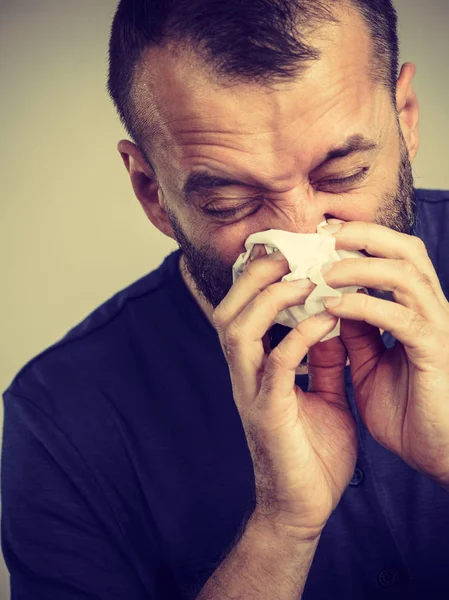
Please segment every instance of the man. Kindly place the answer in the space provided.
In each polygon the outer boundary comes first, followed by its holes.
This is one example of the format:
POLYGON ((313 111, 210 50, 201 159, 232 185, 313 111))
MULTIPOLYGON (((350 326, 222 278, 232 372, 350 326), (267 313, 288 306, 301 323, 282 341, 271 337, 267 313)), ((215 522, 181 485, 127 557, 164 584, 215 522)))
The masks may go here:
POLYGON ((167 3, 121 0, 111 33, 109 91, 134 142, 122 140, 119 149, 136 195, 151 223, 181 246, 159 268, 116 295, 55 344, 22 368, 4 395, 5 415, 2 467, 2 542, 14 599, 212 599, 447 598, 449 541, 449 266, 449 193, 414 191, 411 164, 418 150, 418 105, 412 82, 416 67, 407 62, 397 74, 396 16, 389 0, 308 1, 204 0, 167 3), (330 287, 366 286, 373 294, 345 294, 341 303, 289 330, 272 324, 279 311, 304 302, 314 286, 280 281, 290 268, 281 255, 256 257, 233 285, 232 267, 250 234, 270 229, 312 234, 322 220, 329 218, 338 249, 364 250, 365 258, 338 261, 324 276, 330 287), (341 317, 341 336, 318 343, 333 328, 341 317), (307 373, 296 373, 307 356, 307 373))

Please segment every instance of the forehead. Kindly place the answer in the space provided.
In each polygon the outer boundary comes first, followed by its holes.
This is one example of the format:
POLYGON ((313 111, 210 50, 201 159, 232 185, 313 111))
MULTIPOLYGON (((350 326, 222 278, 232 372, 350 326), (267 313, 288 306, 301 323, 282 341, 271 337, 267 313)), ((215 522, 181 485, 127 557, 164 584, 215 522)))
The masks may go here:
POLYGON ((362 18, 356 10, 339 13, 340 24, 325 26, 309 41, 323 53, 319 61, 313 61, 300 78, 266 88, 249 84, 225 87, 218 84, 195 56, 187 51, 169 52, 163 48, 152 48, 144 59, 137 81, 137 101, 141 110, 145 112, 145 98, 151 97, 155 100, 158 133, 171 153, 163 161, 178 173, 187 176, 189 171, 200 166, 224 170, 225 166, 244 165, 249 170, 263 171, 268 178, 288 182, 289 173, 312 169, 316 160, 353 134, 361 134, 379 141, 387 119, 390 98, 388 90, 373 83, 370 74, 372 45, 369 32, 362 18))

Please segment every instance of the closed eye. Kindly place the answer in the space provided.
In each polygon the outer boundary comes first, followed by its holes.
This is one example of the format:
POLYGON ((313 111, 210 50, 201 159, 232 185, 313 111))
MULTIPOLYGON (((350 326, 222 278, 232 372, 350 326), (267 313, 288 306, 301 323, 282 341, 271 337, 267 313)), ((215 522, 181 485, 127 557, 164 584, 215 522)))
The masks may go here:
POLYGON ((347 188, 362 181, 367 175, 370 167, 365 167, 358 172, 348 177, 342 178, 328 179, 320 180, 317 184, 318 187, 324 186, 339 187, 345 187, 347 188))
MULTIPOLYGON (((321 180, 315 184, 321 191, 322 186, 335 189, 330 191, 336 191, 335 187, 340 193, 342 188, 347 189, 365 179, 369 171, 369 167, 365 167, 358 172, 348 177, 342 178, 327 179, 321 180)), ((241 212, 256 200, 264 200, 264 197, 259 195, 242 205, 231 209, 223 210, 219 210, 204 208, 203 211, 208 214, 218 217, 230 218, 241 212)))

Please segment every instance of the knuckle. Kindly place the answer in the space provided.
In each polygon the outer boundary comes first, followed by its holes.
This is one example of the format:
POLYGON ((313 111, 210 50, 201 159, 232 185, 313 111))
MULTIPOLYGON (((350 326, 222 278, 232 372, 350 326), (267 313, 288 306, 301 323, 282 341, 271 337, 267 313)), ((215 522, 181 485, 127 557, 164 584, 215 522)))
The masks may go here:
POLYGON ((360 223, 361 229, 360 236, 362 237, 360 238, 364 240, 363 246, 363 250, 364 250, 369 253, 370 241, 371 241, 370 228, 370 223, 364 221, 360 223))
POLYGON ((419 278, 422 285, 428 287, 429 289, 433 289, 433 285, 431 280, 426 274, 421 272, 420 274, 419 272, 419 278))
POLYGON ((361 302, 361 308, 365 313, 369 313, 371 309, 372 305, 372 298, 368 295, 364 293, 360 293, 362 294, 358 294, 358 296, 361 296, 361 299, 358 301, 361 302))
POLYGON ((269 311, 273 312, 273 319, 282 307, 280 302, 285 296, 285 287, 281 287, 284 291, 284 296, 281 295, 281 289, 278 284, 271 284, 254 297, 252 304, 252 311, 262 311, 265 313, 269 311))
POLYGON ((361 221, 360 223, 361 231, 361 237, 366 240, 368 241, 370 236, 370 228, 371 224, 365 221, 361 221))
POLYGON ((413 240, 413 243, 417 252, 423 253, 427 254, 427 249, 422 239, 416 236, 411 236, 413 240))
POLYGON ((404 329, 408 330, 411 326, 411 321, 410 316, 406 316, 403 311, 402 311, 397 310, 393 316, 393 321, 398 329, 398 330, 402 330, 404 329))
POLYGON ((269 361, 274 368, 281 366, 286 366, 291 367, 296 365, 298 351, 298 347, 303 347, 305 351, 309 345, 303 330, 302 331, 303 323, 300 323, 287 334, 286 338, 288 337, 287 343, 280 343, 275 349, 270 352, 269 361))
POLYGON ((240 329, 234 321, 227 329, 225 335, 225 340, 226 344, 231 351, 239 345, 240 341, 240 329))
POLYGON ((417 275, 417 270, 416 268, 410 261, 406 260, 401 260, 399 263, 398 268, 402 271, 409 277, 416 277, 417 275))
POLYGON ((244 278, 252 277, 254 276, 256 271, 258 268, 258 264, 255 260, 251 260, 246 263, 243 273, 242 272, 241 277, 246 277, 244 278))
POLYGON ((266 398, 270 396, 271 391, 274 386, 276 375, 276 371, 278 367, 278 364, 274 364, 270 359, 267 362, 260 385, 259 396, 258 394, 259 399, 266 398))
MULTIPOLYGON (((285 354, 282 350, 278 345, 275 349, 270 352, 269 358, 267 362, 272 369, 275 369, 281 366, 285 361, 285 354)), ((269 369, 267 369, 267 372, 269 372, 269 369)))
POLYGON ((214 327, 218 330, 220 328, 221 324, 221 315, 215 311, 212 314, 212 319, 214 327))
MULTIPOLYGON (((274 305, 278 303, 280 289, 278 284, 272 284, 265 288, 263 292, 264 300, 268 301, 274 305)), ((285 289, 284 285, 283 287, 282 285, 283 289, 285 289)))
POLYGON ((223 351, 225 358, 228 363, 231 363, 233 359, 233 355, 231 350, 229 346, 225 343, 222 344, 223 351))
MULTIPOLYGON (((217 328, 218 333, 220 342, 226 361, 230 364, 234 359, 235 353, 238 346, 240 342, 239 329, 235 322, 230 324, 227 328, 223 324, 222 326, 218 325, 217 328)), ((215 324, 215 318, 214 321, 215 324)))
POLYGON ((226 332, 224 341, 222 342, 223 350, 226 359, 228 363, 233 361, 237 345, 235 338, 230 337, 229 332, 226 332))
POLYGON ((418 270, 413 263, 412 263, 408 260, 401 260, 398 265, 398 270, 399 268, 402 272, 402 273, 406 275, 407 279, 414 278, 414 279, 418 279, 420 278, 420 274, 418 270))
POLYGON ((410 330, 415 334, 420 337, 425 337, 430 333, 429 329, 429 325, 421 316, 416 313, 414 313, 410 319, 409 326, 410 330))
MULTIPOLYGON (((333 268, 341 266, 350 269, 354 269, 352 268, 359 269, 360 267, 359 262, 359 258, 343 258, 336 262, 337 263, 333 265, 333 268)), ((367 262, 364 262, 364 266, 366 266, 367 262)), ((367 258, 366 261, 372 260, 367 258)))
POLYGON ((225 321, 225 312, 221 304, 213 311, 212 318, 214 324, 217 328, 221 328, 222 325, 225 321))
POLYGON ((416 335, 421 336, 426 335, 429 331, 429 326, 427 322, 417 313, 411 313, 407 310, 400 310, 398 309, 394 317, 394 322, 396 322, 400 328, 406 329, 416 335))
POLYGON ((399 266, 400 270, 404 271, 408 279, 412 278, 418 281, 420 285, 433 289, 432 281, 425 273, 420 271, 413 263, 407 260, 403 260, 399 266))

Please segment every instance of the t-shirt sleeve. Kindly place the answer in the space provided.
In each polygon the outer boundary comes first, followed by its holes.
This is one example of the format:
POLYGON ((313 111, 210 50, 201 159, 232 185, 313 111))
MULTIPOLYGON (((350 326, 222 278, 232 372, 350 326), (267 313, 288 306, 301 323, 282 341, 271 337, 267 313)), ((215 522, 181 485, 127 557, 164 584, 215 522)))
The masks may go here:
POLYGON ((6 391, 4 395, 4 416, 1 467, 1 497, 2 505, 1 530, 3 555, 10 574, 11 600, 152 600, 153 596, 146 590, 116 539, 111 535, 107 525, 107 506, 104 507, 104 519, 97 517, 102 508, 89 492, 89 488, 95 485, 88 467, 74 445, 53 419, 33 402, 6 391))

